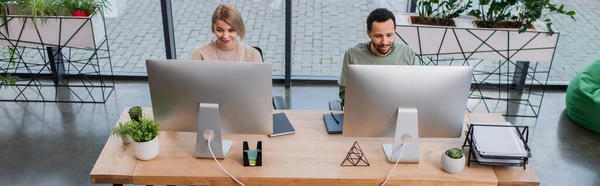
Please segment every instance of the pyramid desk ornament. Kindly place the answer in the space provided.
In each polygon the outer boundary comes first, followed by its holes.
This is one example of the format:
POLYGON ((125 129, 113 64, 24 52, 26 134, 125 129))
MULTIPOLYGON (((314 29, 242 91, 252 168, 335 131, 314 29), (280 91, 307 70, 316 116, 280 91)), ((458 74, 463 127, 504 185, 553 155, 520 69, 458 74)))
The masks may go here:
POLYGON ((262 141, 258 141, 257 144, 257 148, 253 150, 250 150, 247 141, 244 141, 243 144, 243 158, 244 166, 262 166, 262 141))
POLYGON ((357 141, 355 141, 355 142, 347 154, 346 157, 342 163, 341 166, 349 166, 351 163, 351 165, 356 166, 370 166, 370 165, 367 159, 359 145, 357 141), (347 164, 346 162, 347 160, 350 164, 347 164), (362 160, 363 164, 360 163, 362 160))

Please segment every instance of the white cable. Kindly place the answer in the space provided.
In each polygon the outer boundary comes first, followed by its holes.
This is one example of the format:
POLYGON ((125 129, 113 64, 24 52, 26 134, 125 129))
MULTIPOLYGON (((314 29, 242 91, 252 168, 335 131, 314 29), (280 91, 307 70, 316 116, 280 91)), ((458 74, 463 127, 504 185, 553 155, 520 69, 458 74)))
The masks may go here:
POLYGON ((234 180, 238 183, 243 186, 246 186, 243 183, 238 180, 227 171, 219 162, 214 154, 210 144, 211 144, 211 140, 214 132, 212 129, 210 135, 208 139, 208 144, 209 150, 212 156, 220 168, 226 173, 234 180))
MULTIPOLYGON (((396 162, 394 166, 389 173, 386 178, 381 185, 382 186, 384 186, 387 181, 393 172, 399 162, 399 161, 401 158, 403 153, 404 147, 406 144, 407 143, 403 142, 400 153, 400 155, 396 162)), ((392 157, 393 155, 393 149, 392 151, 392 157)))

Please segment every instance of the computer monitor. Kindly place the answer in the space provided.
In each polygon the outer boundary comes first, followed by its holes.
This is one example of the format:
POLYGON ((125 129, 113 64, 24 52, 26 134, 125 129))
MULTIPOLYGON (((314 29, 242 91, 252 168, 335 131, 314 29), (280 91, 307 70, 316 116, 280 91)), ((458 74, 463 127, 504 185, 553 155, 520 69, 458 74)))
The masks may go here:
POLYGON ((463 126, 473 71, 473 67, 459 66, 410 66, 388 65, 349 65, 347 69, 346 84, 346 94, 344 110, 344 118, 343 135, 349 137, 388 137, 395 136, 396 132, 397 120, 403 118, 397 118, 399 108, 415 108, 417 112, 418 128, 418 138, 459 138, 463 130, 463 126))
MULTIPOLYGON (((162 131, 182 131, 203 133, 199 128, 211 127, 211 123, 218 123, 219 127, 214 130, 216 137, 220 137, 220 133, 252 134, 268 135, 272 133, 273 124, 272 91, 272 69, 271 64, 246 62, 225 62, 190 60, 147 60, 146 62, 154 119, 160 123, 162 131), (200 109, 200 104, 207 107, 200 109)), ((228 154, 224 150, 224 155, 218 158, 223 158, 228 154)))

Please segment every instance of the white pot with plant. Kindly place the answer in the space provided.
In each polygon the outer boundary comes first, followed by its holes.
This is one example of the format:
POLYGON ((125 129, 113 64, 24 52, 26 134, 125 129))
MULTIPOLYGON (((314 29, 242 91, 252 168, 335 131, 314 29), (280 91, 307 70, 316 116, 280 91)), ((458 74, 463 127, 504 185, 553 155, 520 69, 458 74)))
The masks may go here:
POLYGON ((121 122, 119 122, 119 124, 113 128, 111 134, 120 137, 123 143, 123 144, 127 144, 131 143, 132 139, 130 135, 129 134, 131 130, 131 129, 130 125, 126 124, 124 124, 121 122))
POLYGON ((465 165, 465 158, 463 153, 461 149, 457 148, 450 148, 442 154, 442 156, 441 160, 443 169, 447 172, 453 174, 460 172, 464 167, 465 165))
POLYGON ((553 27, 549 15, 557 14, 566 16, 574 19, 575 11, 564 10, 564 5, 542 0, 522 0, 518 1, 510 0, 449 0, 445 1, 433 0, 414 0, 418 14, 400 14, 396 17, 397 23, 396 32, 398 36, 397 40, 406 44, 421 56, 434 56, 438 58, 501 60, 520 61, 552 62, 559 34, 553 34, 558 31, 553 27))
POLYGON ((158 155, 159 151, 159 137, 158 139, 159 131, 159 124, 153 120, 143 117, 141 117, 139 122, 135 121, 130 121, 131 129, 130 133, 129 133, 133 140, 132 145, 134 155, 137 159, 144 160, 150 160, 154 158, 158 155))
POLYGON ((0 45, 7 46, 52 46, 57 45, 61 46, 87 48, 94 48, 103 42, 106 34, 104 28, 105 26, 102 11, 111 8, 107 0, 22 0, 18 1, 2 1, 0 4, 7 7, 0 12, 0 16, 4 24, 0 25, 0 32, 2 35, 0 45), (13 41, 8 42, 4 40, 13 41))

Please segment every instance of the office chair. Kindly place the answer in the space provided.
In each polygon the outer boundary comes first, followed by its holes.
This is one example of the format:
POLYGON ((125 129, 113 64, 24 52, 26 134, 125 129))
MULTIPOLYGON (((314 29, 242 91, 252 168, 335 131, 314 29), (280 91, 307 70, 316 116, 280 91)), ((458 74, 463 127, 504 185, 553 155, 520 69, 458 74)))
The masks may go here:
MULTIPOLYGON (((280 110, 285 109, 285 104, 284 100, 282 96, 273 96, 272 99, 273 108, 276 110, 280 110)), ((256 46, 251 46, 258 51, 261 56, 262 61, 264 62, 264 58, 263 56, 262 49, 260 47, 256 46)))
POLYGON ((261 59, 264 63, 264 57, 263 56, 262 49, 261 49, 257 46, 253 46, 253 48, 254 48, 259 52, 261 56, 261 59))
POLYGON ((341 101, 339 100, 333 100, 329 101, 329 110, 332 111, 343 111, 343 106, 341 101))
POLYGON ((281 110, 286 109, 284 100, 282 96, 273 96, 273 108, 276 110, 281 110))

